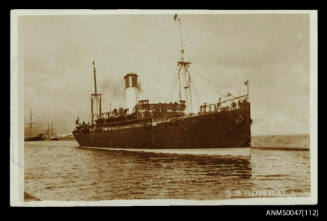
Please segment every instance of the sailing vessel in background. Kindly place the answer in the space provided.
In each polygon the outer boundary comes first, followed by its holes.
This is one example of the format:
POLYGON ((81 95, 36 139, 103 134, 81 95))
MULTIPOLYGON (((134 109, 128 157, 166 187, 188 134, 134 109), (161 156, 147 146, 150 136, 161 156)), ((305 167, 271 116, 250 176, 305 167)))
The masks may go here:
POLYGON ((95 63, 93 60, 94 91, 91 95, 91 121, 87 123, 80 123, 77 117, 76 124, 73 134, 80 146, 97 147, 128 148, 210 148, 243 147, 249 147, 251 142, 251 126, 252 120, 250 114, 249 89, 249 80, 244 83, 247 88, 247 93, 241 96, 234 97, 229 93, 226 97, 217 99, 217 103, 209 104, 205 103, 200 106, 200 110, 196 115, 193 111, 192 106, 192 96, 190 66, 191 62, 185 60, 181 27, 181 18, 176 14, 173 19, 178 23, 181 47, 181 56, 177 63, 176 85, 178 83, 178 101, 166 103, 150 103, 149 100, 138 100, 138 86, 139 88, 138 75, 135 73, 128 73, 124 76, 125 88, 125 107, 121 107, 112 111, 102 112, 102 94, 97 92, 96 75, 96 70, 95 63))
POLYGON ((50 124, 50 121, 48 124, 48 128, 46 132, 45 136, 47 140, 58 140, 58 138, 56 134, 55 129, 53 127, 53 122, 52 120, 50 124))
MULTIPOLYGON (((24 141, 36 141, 53 140, 58 140, 58 138, 56 132, 56 131, 53 126, 53 121, 49 122, 48 124, 48 128, 47 130, 43 130, 42 128, 41 132, 42 130, 43 132, 38 134, 37 136, 33 136, 33 131, 32 114, 32 109, 30 112, 30 118, 29 127, 28 136, 25 137, 24 141)), ((39 131, 40 131, 40 127, 38 130, 39 131)))
POLYGON ((32 119, 32 110, 30 110, 30 115, 29 130, 29 136, 24 138, 24 141, 41 141, 45 140, 45 138, 43 134, 44 133, 41 133, 36 136, 32 136, 33 132, 32 134, 32 124, 33 126, 32 119))

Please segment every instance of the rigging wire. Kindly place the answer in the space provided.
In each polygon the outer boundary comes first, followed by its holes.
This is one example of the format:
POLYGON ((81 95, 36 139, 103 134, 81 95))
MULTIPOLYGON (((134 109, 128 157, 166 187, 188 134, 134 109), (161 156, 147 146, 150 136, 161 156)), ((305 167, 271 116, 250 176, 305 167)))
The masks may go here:
POLYGON ((173 90, 170 96, 170 98, 171 96, 173 100, 174 98, 174 93, 177 85, 178 79, 178 77, 176 77, 176 81, 175 79, 173 90))
POLYGON ((168 92, 168 95, 166 101, 168 102, 170 97, 173 97, 176 86, 177 85, 178 77, 176 73, 178 69, 178 66, 176 66, 176 69, 175 69, 173 77, 171 81, 170 88, 168 92))
MULTIPOLYGON (((201 73, 197 71, 192 68, 193 72, 194 72, 198 75, 193 75, 201 78, 203 79, 201 80, 203 80, 207 83, 214 86, 215 84, 219 84, 217 83, 215 82, 220 82, 220 80, 217 76, 219 75, 214 75, 214 81, 207 79, 209 78, 204 77, 204 75, 200 74, 201 73)), ((222 96, 226 96, 221 91, 216 88, 218 87, 212 87, 218 95, 222 96)), ((237 93, 237 94, 241 95, 242 94, 239 90, 237 93)), ((222 88, 225 89, 227 88, 222 88)))
POLYGON ((193 90, 192 90, 195 96, 196 104, 199 104, 199 99, 200 101, 199 97, 198 92, 195 86, 195 84, 192 80, 191 83, 191 87, 192 85, 193 90))
POLYGON ((89 103, 87 105, 87 109, 84 111, 83 118, 86 122, 87 121, 89 120, 89 115, 88 117, 89 114, 90 102, 86 102, 89 103))
POLYGON ((168 95, 166 100, 168 100, 168 98, 171 92, 175 77, 177 77, 175 75, 177 68, 178 67, 176 67, 174 72, 172 73, 174 73, 170 81, 170 82, 169 86, 170 85, 167 95, 168 95))
MULTIPOLYGON (((213 83, 212 80, 210 80, 205 77, 197 71, 192 68, 192 73, 196 73, 197 74, 192 76, 200 77, 203 81, 204 81, 210 85, 214 85, 214 81, 213 83)), ((216 93, 220 94, 220 91, 215 87, 212 88, 214 89, 216 93)))

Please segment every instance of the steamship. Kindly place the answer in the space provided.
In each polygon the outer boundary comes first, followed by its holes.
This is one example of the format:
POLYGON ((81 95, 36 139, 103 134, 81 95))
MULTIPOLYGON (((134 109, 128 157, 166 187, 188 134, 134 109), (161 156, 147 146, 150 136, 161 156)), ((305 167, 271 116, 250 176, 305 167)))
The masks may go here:
POLYGON ((177 70, 176 80, 179 86, 179 100, 174 102, 160 103, 152 103, 148 100, 137 100, 138 87, 139 85, 137 73, 128 73, 124 76, 125 90, 125 98, 126 106, 106 112, 102 112, 101 100, 103 94, 97 93, 96 78, 96 68, 93 60, 94 88, 94 93, 91 94, 91 121, 81 123, 77 117, 75 128, 72 133, 80 146, 110 148, 150 148, 154 149, 199 148, 249 147, 251 142, 251 123, 249 93, 249 80, 244 83, 247 88, 247 93, 241 96, 234 97, 230 93, 228 96, 219 98, 216 103, 209 104, 205 103, 200 106, 198 113, 193 113, 192 108, 192 99, 190 65, 192 63, 184 60, 184 52, 181 34, 181 20, 176 14, 173 19, 178 22, 179 26, 181 43, 181 57, 177 64, 177 70))

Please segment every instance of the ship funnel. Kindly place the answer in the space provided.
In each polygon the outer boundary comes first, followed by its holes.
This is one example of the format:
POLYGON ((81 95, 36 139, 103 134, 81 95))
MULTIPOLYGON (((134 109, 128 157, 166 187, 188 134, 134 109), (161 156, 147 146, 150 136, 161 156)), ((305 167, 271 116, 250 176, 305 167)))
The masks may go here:
POLYGON ((125 84, 125 107, 128 108, 130 114, 131 113, 132 113, 134 106, 137 104, 138 100, 137 88, 138 86, 137 79, 138 75, 134 73, 129 73, 124 76, 125 84))

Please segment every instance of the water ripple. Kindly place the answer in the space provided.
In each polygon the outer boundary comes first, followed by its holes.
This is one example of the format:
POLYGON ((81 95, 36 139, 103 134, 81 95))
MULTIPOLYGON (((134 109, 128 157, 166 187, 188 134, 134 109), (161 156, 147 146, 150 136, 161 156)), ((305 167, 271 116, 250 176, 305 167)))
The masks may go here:
POLYGON ((196 154, 189 152, 174 152, 170 153, 160 152, 139 152, 120 150, 96 150, 77 148, 76 142, 70 141, 58 141, 54 142, 25 142, 25 191, 42 200, 94 200, 131 199, 224 199, 232 197, 225 192, 238 191, 285 191, 292 192, 297 196, 308 196, 310 192, 310 162, 309 151, 301 151, 263 150, 259 149, 251 150, 249 156, 238 156, 235 152, 231 155, 215 155, 212 150, 207 153, 203 150, 196 154))

